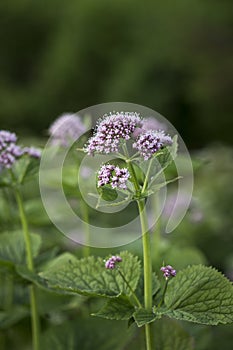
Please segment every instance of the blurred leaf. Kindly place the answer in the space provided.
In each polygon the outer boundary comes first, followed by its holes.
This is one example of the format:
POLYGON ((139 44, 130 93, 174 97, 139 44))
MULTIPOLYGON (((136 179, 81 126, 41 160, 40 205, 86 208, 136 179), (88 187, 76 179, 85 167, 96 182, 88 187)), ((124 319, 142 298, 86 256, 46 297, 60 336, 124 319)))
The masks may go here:
POLYGON ((97 312, 92 315, 108 319, 114 320, 126 320, 130 319, 133 314, 135 310, 135 308, 134 307, 126 296, 122 295, 118 297, 113 299, 109 299, 102 308, 102 309, 97 312))
POLYGON ((126 323, 121 322, 117 322, 105 320, 101 320, 100 323, 98 319, 92 318, 85 319, 81 318, 78 320, 74 320, 70 322, 64 323, 60 326, 52 327, 43 334, 42 341, 42 348, 45 349, 68 350, 72 350, 81 348, 83 350, 93 350, 93 348, 97 350, 120 350, 124 348, 131 338, 133 333, 131 329, 127 329, 126 323))
POLYGON ((8 170, 9 169, 4 169, 0 168, 0 188, 9 187, 11 187, 12 181, 10 174, 8 170))
POLYGON ((210 325, 216 325, 220 323, 224 324, 233 322, 233 288, 232 283, 219 272, 213 268, 199 265, 195 266, 189 267, 179 272, 176 277, 169 282, 167 292, 165 296, 165 304, 168 309, 165 314, 172 318, 210 325))
POLYGON ((16 161, 12 169, 16 179, 17 183, 22 184, 31 179, 34 175, 38 173, 39 168, 40 160, 36 158, 28 156, 29 155, 25 155, 20 158, 20 159, 16 161))
POLYGON ((30 312, 29 308, 25 306, 19 306, 14 306, 8 310, 4 311, 0 311, 0 328, 3 329, 10 327, 26 316, 28 316, 30 312))
POLYGON ((24 201, 24 204, 25 210, 27 214, 29 224, 36 225, 41 227, 43 225, 47 225, 51 222, 48 215, 47 214, 40 198, 32 198, 34 199, 29 199, 24 201))
MULTIPOLYGON (((24 264, 26 261, 26 257, 25 244, 23 234, 20 230, 15 232, 6 232, 1 234, 0 237, 0 264, 5 262, 9 262, 15 264, 24 264)), ((35 234, 30 234, 31 240, 32 251, 33 257, 37 256, 39 252, 41 244, 41 238, 39 235, 35 234)))
POLYGON ((171 350, 190 350, 194 349, 194 343, 193 339, 181 326, 177 321, 171 320, 163 317, 163 318, 157 321, 153 324, 154 342, 154 349, 171 350))
POLYGON ((174 266, 177 271, 183 269, 189 265, 193 265, 204 264, 206 263, 206 259, 202 252, 197 248, 195 247, 191 247, 179 246, 171 245, 162 255, 162 260, 165 264, 169 264, 173 266, 174 266))

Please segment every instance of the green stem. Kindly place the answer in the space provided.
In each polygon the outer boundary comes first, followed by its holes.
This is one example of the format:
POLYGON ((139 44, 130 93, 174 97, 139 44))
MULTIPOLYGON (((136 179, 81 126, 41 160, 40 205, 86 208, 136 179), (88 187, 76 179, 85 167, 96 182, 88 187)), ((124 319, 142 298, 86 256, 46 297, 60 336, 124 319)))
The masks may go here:
POLYGON ((158 256, 160 247, 161 235, 161 215, 159 218, 159 211, 160 209, 159 204, 160 206, 159 199, 159 192, 158 192, 154 194, 152 199, 153 211, 155 214, 157 218, 156 225, 155 223, 154 229, 152 235, 152 247, 154 254, 158 256))
POLYGON ((168 283, 168 279, 166 279, 166 280, 163 292, 162 297, 158 305, 158 307, 162 306, 164 302, 164 298, 167 290, 168 283))
POLYGON ((139 306, 141 309, 142 307, 142 306, 140 302, 137 297, 132 288, 126 279, 124 275, 121 271, 119 267, 118 270, 118 271, 124 281, 130 290, 135 301, 138 307, 139 306))
MULTIPOLYGON (((15 189, 15 195, 19 210, 20 217, 23 231, 26 251, 27 266, 30 271, 34 271, 33 255, 32 254, 31 239, 28 228, 28 225, 21 195, 20 191, 16 188, 15 189)), ((29 288, 30 301, 31 313, 32 337, 33 346, 33 350, 38 350, 40 349, 39 340, 40 329, 38 311, 37 306, 36 289, 34 285, 31 285, 29 288)))
POLYGON ((142 189, 142 191, 140 192, 144 193, 146 189, 148 182, 149 175, 151 168, 153 160, 154 159, 150 159, 146 174, 144 182, 142 189))
POLYGON ((130 174, 132 178, 136 193, 136 196, 139 197, 141 192, 139 183, 138 182, 136 174, 131 160, 130 159, 130 158, 126 144, 124 144, 123 143, 122 148, 125 154, 126 158, 126 160, 125 160, 128 166, 130 174))
POLYGON ((5 310, 9 310, 12 306, 13 305, 14 293, 14 286, 13 279, 11 275, 6 275, 5 278, 4 284, 3 284, 5 288, 5 298, 4 302, 5 310))
MULTIPOLYGON (((152 309, 152 268, 151 253, 150 238, 150 234, 148 228, 148 223, 145 208, 145 199, 140 199, 142 200, 137 201, 139 210, 141 225, 142 234, 143 250, 144 273, 144 302, 146 310, 151 311, 152 309)), ((146 347, 147 350, 152 350, 152 341, 151 324, 145 324, 146 347)))
POLYGON ((88 208, 84 200, 80 199, 80 205, 82 214, 83 222, 83 227, 85 234, 85 240, 83 248, 83 255, 84 257, 88 257, 90 254, 90 230, 88 222, 89 222, 88 208))

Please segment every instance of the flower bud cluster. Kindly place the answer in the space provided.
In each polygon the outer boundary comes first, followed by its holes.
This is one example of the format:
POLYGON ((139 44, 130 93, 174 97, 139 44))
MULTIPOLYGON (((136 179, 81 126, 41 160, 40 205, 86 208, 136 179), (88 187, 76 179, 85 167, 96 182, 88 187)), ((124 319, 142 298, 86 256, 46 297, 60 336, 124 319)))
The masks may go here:
POLYGON ((163 275, 167 280, 170 277, 175 277, 176 275, 176 271, 171 265, 167 265, 167 266, 160 267, 162 268, 160 269, 163 273, 163 275))
POLYGON ((105 263, 106 270, 107 269, 114 269, 116 267, 116 263, 121 262, 122 262, 122 258, 119 256, 112 256, 112 257, 108 259, 105 263))

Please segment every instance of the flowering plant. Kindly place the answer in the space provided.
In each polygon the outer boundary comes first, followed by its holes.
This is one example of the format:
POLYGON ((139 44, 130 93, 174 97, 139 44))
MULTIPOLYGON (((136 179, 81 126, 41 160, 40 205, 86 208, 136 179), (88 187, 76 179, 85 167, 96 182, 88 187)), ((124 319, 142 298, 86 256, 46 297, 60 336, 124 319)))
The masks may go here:
MULTIPOLYGON (((16 236, 1 238, 6 239, 10 248, 0 251, 0 266, 7 266, 12 269, 14 274, 25 283, 29 282, 34 350, 40 350, 38 306, 35 290, 45 293, 46 298, 58 296, 74 298, 78 295, 101 299, 92 315, 108 320, 127 321, 130 331, 145 329, 145 337, 142 348, 147 350, 163 348, 178 350, 186 350, 193 349, 193 341, 175 320, 185 321, 206 325, 228 324, 233 322, 232 283, 214 268, 199 264, 180 269, 167 259, 164 264, 155 262, 157 246, 152 244, 154 232, 150 228, 146 204, 149 198, 157 195, 162 188, 179 177, 159 176, 175 161, 179 141, 176 135, 170 136, 164 126, 159 123, 155 123, 149 118, 141 118, 138 113, 126 112, 115 112, 104 116, 98 121, 93 133, 81 149, 84 155, 93 159, 98 155, 108 155, 113 158, 101 163, 94 176, 96 193, 89 193, 96 201, 96 209, 105 206, 111 207, 129 203, 136 203, 141 225, 141 234, 142 252, 138 256, 127 250, 118 252, 116 250, 104 257, 91 256, 85 252, 84 257, 80 258, 75 254, 66 252, 56 256, 50 254, 47 260, 39 256, 43 263, 35 270, 34 259, 38 254, 41 242, 37 235, 29 234, 28 226, 20 191, 21 186, 30 176, 32 168, 29 161, 36 160, 38 153, 33 150, 17 148, 15 135, 3 133, 1 142, 2 168, 1 186, 8 186, 15 192, 24 233, 27 258, 26 264, 23 259, 17 260, 16 236)), ((54 336, 53 331, 48 331, 49 337, 42 335, 42 345, 46 348, 52 348, 59 342, 74 349, 80 334, 71 322, 65 332, 64 338, 61 339, 62 329, 54 336), (72 328, 73 339, 66 337, 72 328)), ((75 120, 77 128, 75 136, 65 129, 65 140, 58 123, 52 135, 57 145, 64 147, 71 138, 80 137, 80 118, 75 120)), ((71 308, 74 313, 78 312, 83 299, 70 299, 67 308, 71 308)), ((116 333, 116 341, 112 340, 116 350, 125 347, 126 343, 116 333)), ((93 323, 88 319, 88 325, 93 323)))

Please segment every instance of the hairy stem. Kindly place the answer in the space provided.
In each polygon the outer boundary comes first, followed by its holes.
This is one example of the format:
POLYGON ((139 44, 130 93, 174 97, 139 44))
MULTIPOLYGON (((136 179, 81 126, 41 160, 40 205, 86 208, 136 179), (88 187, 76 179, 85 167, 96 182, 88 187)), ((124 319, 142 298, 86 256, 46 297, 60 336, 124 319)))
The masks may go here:
MULTIPOLYGON (((19 210, 20 218, 22 226, 25 244, 26 254, 27 266, 30 271, 34 271, 34 267, 32 251, 31 242, 31 238, 29 233, 27 220, 20 191, 16 188, 15 189, 15 195, 19 210)), ((36 293, 36 289, 34 285, 31 285, 29 288, 30 301, 31 313, 32 337, 33 346, 33 350, 39 350, 40 348, 39 341, 40 335, 40 329, 38 311, 37 306, 36 293)))

